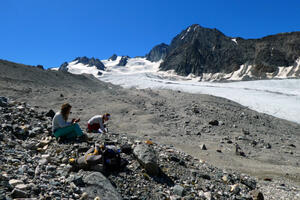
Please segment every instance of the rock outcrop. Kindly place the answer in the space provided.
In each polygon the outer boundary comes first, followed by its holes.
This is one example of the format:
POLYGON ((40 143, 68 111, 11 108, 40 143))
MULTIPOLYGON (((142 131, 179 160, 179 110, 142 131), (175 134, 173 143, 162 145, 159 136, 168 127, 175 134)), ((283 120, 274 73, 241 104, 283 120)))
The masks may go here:
POLYGON ((150 53, 146 55, 146 59, 152 62, 156 62, 162 60, 164 60, 168 53, 169 47, 167 44, 163 43, 162 43, 158 45, 152 48, 153 49, 149 52, 150 53))
POLYGON ((118 66, 126 66, 127 63, 129 58, 131 57, 127 56, 122 56, 118 64, 118 66))

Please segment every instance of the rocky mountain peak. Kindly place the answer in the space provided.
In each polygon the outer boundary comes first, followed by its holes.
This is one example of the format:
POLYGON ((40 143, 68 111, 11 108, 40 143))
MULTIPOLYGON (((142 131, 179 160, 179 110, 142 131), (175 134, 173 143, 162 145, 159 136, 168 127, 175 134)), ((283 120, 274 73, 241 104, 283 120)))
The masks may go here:
POLYGON ((284 33, 269 36, 258 39, 253 39, 233 38, 225 35, 217 29, 204 28, 196 24, 189 27, 176 36, 171 43, 164 61, 160 66, 160 70, 175 70, 178 74, 183 75, 193 74, 197 76, 204 76, 204 74, 209 74, 222 73, 226 74, 231 73, 240 69, 242 65, 250 66, 246 72, 256 79, 264 78, 271 75, 273 77, 280 72, 279 67, 288 67, 294 65, 296 60, 300 57, 300 32, 284 33))

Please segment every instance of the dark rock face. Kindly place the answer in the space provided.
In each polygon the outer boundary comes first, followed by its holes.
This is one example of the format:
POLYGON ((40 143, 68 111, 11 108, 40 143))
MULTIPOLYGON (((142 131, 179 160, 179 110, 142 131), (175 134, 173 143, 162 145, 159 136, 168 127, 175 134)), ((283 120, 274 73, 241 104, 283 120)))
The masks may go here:
POLYGON ((105 68, 104 64, 98 59, 96 59, 92 57, 93 58, 88 58, 84 56, 85 57, 79 57, 74 60, 76 61, 77 59, 78 63, 87 64, 90 66, 96 66, 98 70, 104 70, 105 68))
POLYGON ((165 59, 166 55, 167 57, 169 46, 167 44, 161 43, 163 44, 160 44, 154 47, 149 53, 149 54, 146 55, 146 59, 153 62, 156 62, 160 60, 165 59))
POLYGON ((117 56, 118 55, 114 54, 107 60, 115 61, 117 58, 117 56))
MULTIPOLYGON (((104 65, 99 59, 96 59, 92 57, 93 58, 89 58, 85 56, 83 57, 78 57, 73 61, 77 61, 77 63, 81 63, 89 66, 97 66, 95 67, 99 70, 105 70, 105 66, 104 65)), ((68 64, 70 64, 66 62, 62 64, 59 69, 61 71, 68 71, 68 64)))
POLYGON ((242 64, 254 65, 251 71, 254 76, 258 78, 264 78, 267 73, 275 73, 279 66, 287 67, 295 64, 296 59, 300 57, 300 32, 285 33, 269 36, 259 39, 250 39, 246 40, 242 38, 233 38, 225 36, 224 34, 216 29, 212 29, 204 28, 198 25, 192 25, 174 38, 171 43, 166 57, 160 67, 161 70, 174 70, 181 75, 187 75, 191 73, 198 76, 202 76, 205 73, 230 73, 238 70, 242 64))
POLYGON ((68 67, 66 66, 68 66, 68 62, 64 62, 59 68, 59 71, 68 71, 68 67))
POLYGON ((127 63, 129 58, 131 57, 128 56, 122 56, 121 60, 119 62, 118 66, 126 66, 127 63))

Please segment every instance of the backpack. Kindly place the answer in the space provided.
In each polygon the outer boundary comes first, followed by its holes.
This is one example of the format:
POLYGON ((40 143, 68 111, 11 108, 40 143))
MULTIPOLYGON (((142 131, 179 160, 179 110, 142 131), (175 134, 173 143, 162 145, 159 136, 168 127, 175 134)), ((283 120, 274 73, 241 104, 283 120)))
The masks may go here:
POLYGON ((102 155, 104 168, 107 171, 116 171, 120 169, 121 167, 121 160, 120 151, 116 146, 112 145, 106 145, 102 155))

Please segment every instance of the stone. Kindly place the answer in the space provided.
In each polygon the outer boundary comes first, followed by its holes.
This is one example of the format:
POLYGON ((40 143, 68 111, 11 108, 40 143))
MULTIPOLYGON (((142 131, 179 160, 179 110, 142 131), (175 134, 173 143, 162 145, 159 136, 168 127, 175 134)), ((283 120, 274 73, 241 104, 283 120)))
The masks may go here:
POLYGON ((41 165, 47 165, 48 164, 48 160, 44 158, 40 160, 39 163, 41 165))
POLYGON ((207 148, 205 144, 201 144, 200 147, 201 150, 207 150, 207 148))
POLYGON ((51 160, 51 156, 49 154, 45 154, 41 156, 42 158, 43 159, 47 159, 45 160, 49 161, 51 160))
POLYGON ((251 179, 247 177, 248 178, 243 178, 241 181, 242 184, 246 185, 249 189, 254 190, 256 188, 256 184, 257 184, 255 180, 253 179, 251 179))
POLYGON ((82 194, 80 198, 80 200, 87 200, 89 197, 87 193, 85 192, 83 193, 82 194))
POLYGON ((264 196, 261 192, 257 190, 254 190, 250 192, 251 196, 252 196, 253 200, 264 200, 264 196))
POLYGON ((217 120, 213 120, 208 123, 213 126, 218 126, 219 125, 219 121, 217 120))
POLYGON ((183 187, 179 185, 175 185, 173 188, 173 193, 179 196, 183 196, 184 192, 184 187, 183 187))
POLYGON ((30 187, 28 185, 24 184, 19 184, 15 186, 16 189, 23 190, 23 191, 28 189, 30 187))
POLYGON ((157 159, 156 154, 154 150, 150 145, 143 144, 139 144, 134 148, 133 152, 135 156, 139 162, 142 166, 146 170, 149 175, 158 175, 160 171, 157 163, 157 159))
POLYGON ((120 195, 112 185, 110 182, 102 173, 98 172, 86 172, 83 176, 82 180, 86 186, 83 191, 88 194, 89 199, 90 199, 98 197, 102 200, 121 200, 122 198, 120 195))
POLYGON ((265 146, 266 149, 271 149, 272 147, 270 143, 267 143, 265 146))
POLYGON ((235 184, 231 186, 230 191, 234 194, 239 194, 240 190, 241 190, 238 184, 235 184))
POLYGON ((18 189, 14 189, 10 194, 11 197, 14 198, 27 198, 28 197, 28 193, 24 191, 18 189))
POLYGON ((23 181, 15 179, 11 179, 10 181, 9 179, 9 184, 14 187, 19 184, 23 184, 23 181))
POLYGON ((50 117, 52 120, 55 115, 55 113, 52 109, 48 111, 45 115, 46 117, 50 117))

